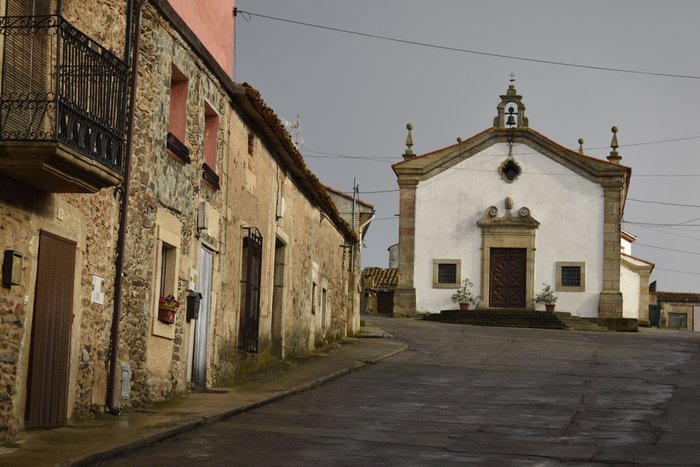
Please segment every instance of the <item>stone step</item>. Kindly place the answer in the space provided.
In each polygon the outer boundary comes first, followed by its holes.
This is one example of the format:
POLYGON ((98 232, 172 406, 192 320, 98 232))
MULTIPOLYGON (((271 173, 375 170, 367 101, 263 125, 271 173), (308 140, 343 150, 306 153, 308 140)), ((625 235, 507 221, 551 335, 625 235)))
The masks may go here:
POLYGON ((558 311, 553 313, 549 312, 515 309, 477 309, 465 311, 451 309, 453 310, 443 310, 438 314, 429 314, 423 318, 427 320, 458 324, 464 324, 484 326, 507 327, 535 328, 603 332, 608 332, 607 328, 599 325, 595 318, 583 318, 571 315, 571 313, 558 311))
POLYGON ((497 309, 481 310, 477 309, 468 311, 452 310, 444 310, 437 314, 427 315, 424 319, 433 321, 437 321, 458 324, 464 324, 486 326, 554 329, 567 329, 567 326, 553 313, 529 310, 511 309, 497 309))

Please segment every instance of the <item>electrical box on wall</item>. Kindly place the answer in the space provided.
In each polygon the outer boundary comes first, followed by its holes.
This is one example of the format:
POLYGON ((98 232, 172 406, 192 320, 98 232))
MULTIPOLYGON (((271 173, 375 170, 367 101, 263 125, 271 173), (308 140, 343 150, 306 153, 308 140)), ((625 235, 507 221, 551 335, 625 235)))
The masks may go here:
POLYGON ((102 277, 93 274, 92 287, 92 303, 95 304, 104 305, 105 279, 102 277))
POLYGON ((197 290, 198 282, 198 271, 192 268, 190 268, 188 274, 188 283, 187 287, 188 291, 195 291, 197 290))
POLYGON ((13 285, 21 285, 23 257, 22 254, 17 251, 11 250, 5 250, 2 268, 2 282, 4 286, 9 288, 13 285))
POLYGON ((205 230, 208 230, 209 225, 209 204, 205 201, 199 202, 197 217, 197 228, 198 232, 205 230))

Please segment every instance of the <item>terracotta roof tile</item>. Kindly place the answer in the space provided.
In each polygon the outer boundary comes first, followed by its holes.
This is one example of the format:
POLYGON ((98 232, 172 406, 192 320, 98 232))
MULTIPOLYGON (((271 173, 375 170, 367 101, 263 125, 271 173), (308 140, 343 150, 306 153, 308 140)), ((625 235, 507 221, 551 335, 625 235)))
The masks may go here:
POLYGON ((676 303, 700 303, 700 293, 669 292, 656 291, 657 302, 676 303))
POLYGON ((398 283, 398 268, 385 268, 371 267, 369 268, 365 268, 362 272, 362 278, 368 286, 369 289, 386 288, 394 289, 398 283))

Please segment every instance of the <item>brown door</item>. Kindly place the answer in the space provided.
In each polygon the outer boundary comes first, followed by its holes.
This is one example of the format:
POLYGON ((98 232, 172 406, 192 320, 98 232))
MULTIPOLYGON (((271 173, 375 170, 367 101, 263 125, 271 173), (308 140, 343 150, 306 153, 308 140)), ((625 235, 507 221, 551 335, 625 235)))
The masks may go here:
POLYGON ((70 344, 73 304, 73 295, 76 243, 45 232, 41 232, 39 247, 34 315, 33 319, 29 369, 26 420, 26 428, 47 428, 65 425, 67 416, 67 404, 70 344))
POLYGON ((490 266, 491 270, 490 279, 490 283, 489 306, 493 308, 525 308, 526 260, 526 249, 506 248, 490 248, 490 266))

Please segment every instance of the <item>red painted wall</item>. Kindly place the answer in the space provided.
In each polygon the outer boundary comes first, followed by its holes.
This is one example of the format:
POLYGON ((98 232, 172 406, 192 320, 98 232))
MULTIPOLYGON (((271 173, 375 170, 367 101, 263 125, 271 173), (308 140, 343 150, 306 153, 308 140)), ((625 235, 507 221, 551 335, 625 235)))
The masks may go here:
POLYGON ((233 35, 234 31, 233 10, 236 0, 168 0, 171 5, 177 13, 193 31, 225 71, 231 76, 233 72, 233 35))

